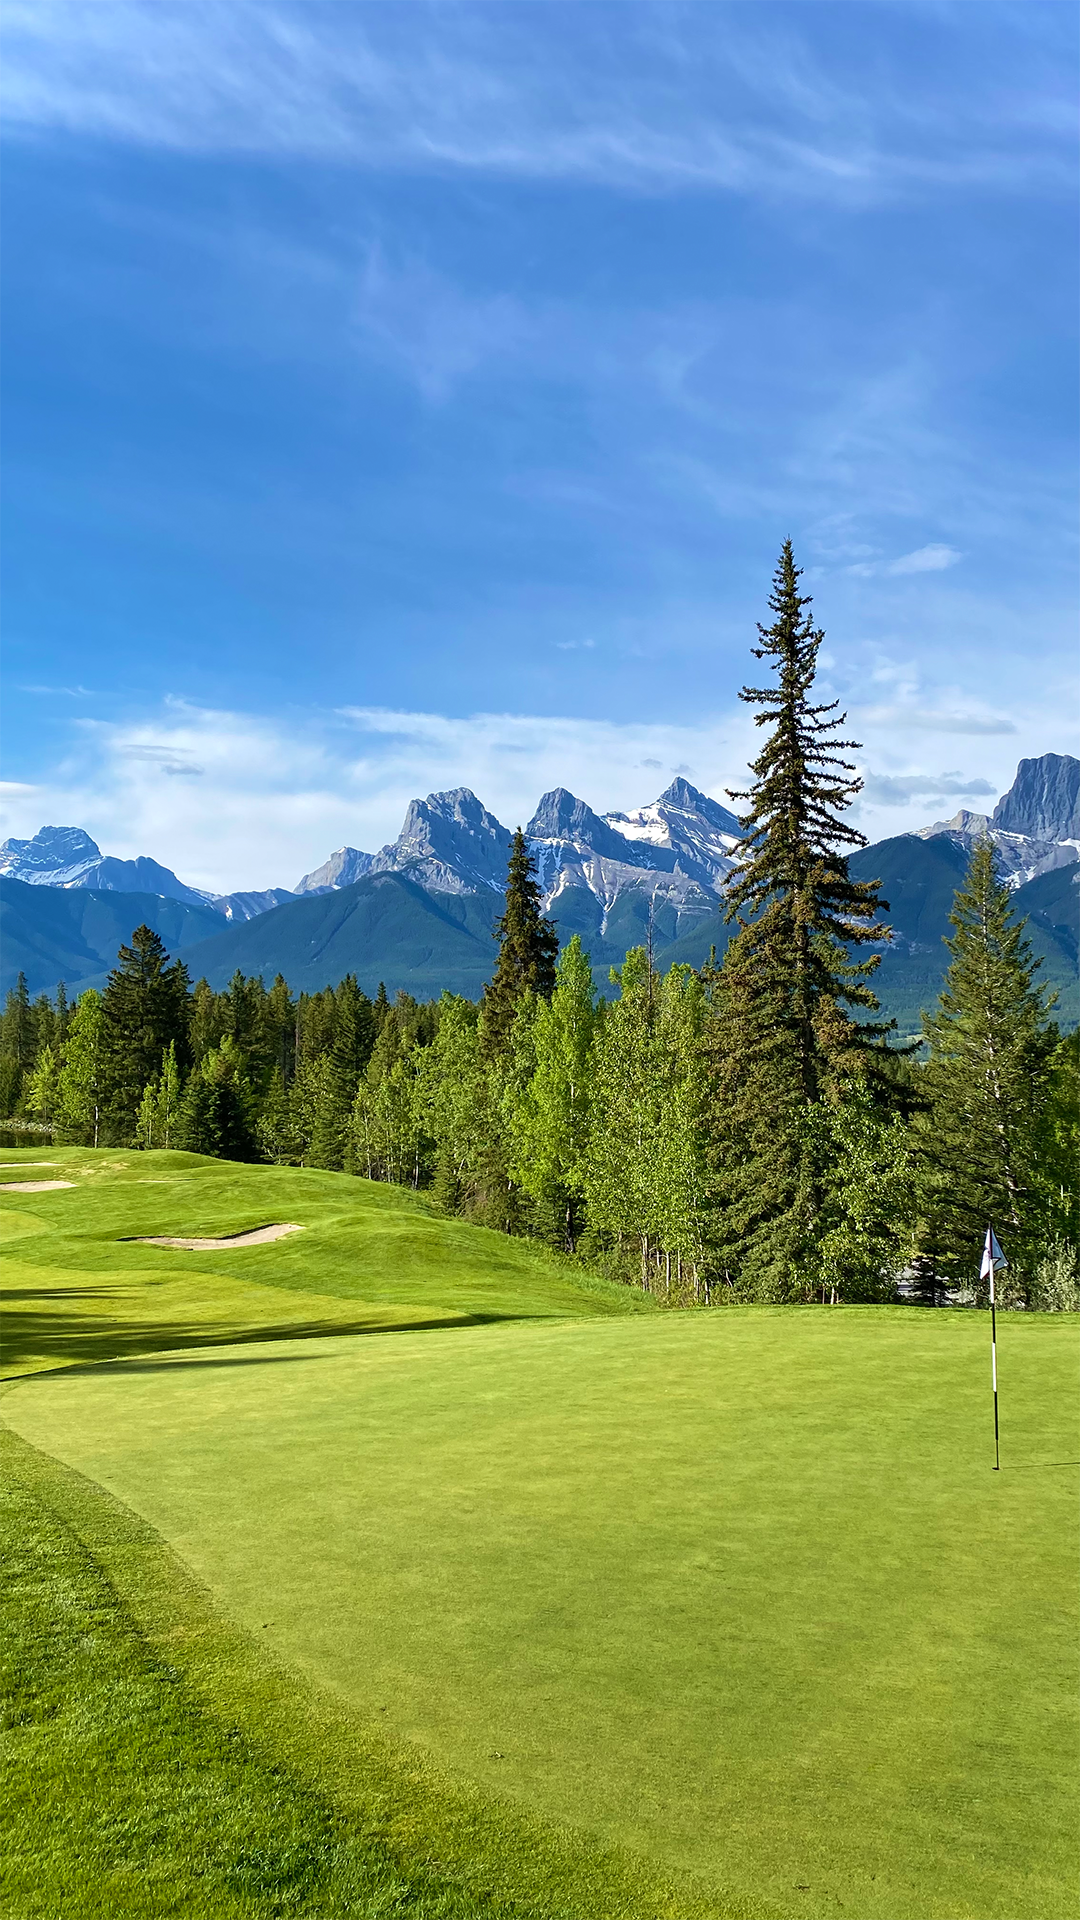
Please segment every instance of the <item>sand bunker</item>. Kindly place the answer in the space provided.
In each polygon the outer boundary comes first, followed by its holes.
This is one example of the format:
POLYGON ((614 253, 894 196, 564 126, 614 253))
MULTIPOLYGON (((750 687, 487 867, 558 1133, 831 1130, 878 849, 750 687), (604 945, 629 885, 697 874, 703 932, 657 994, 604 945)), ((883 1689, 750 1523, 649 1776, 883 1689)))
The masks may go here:
POLYGON ((231 1236, 216 1238, 196 1238, 136 1236, 132 1238, 138 1243, 161 1247, 201 1252, 245 1247, 275 1241, 294 1231, 304 1230, 297 1222, 269 1225, 231 1236))
POLYGON ((0 1170, 13 1170, 25 1167, 29 1168, 52 1167, 62 1165, 63 1163, 47 1161, 23 1162, 0 1163, 0 1170))
POLYGON ((76 1183, 64 1180, 54 1181, 24 1181, 0 1183, 0 1191, 14 1191, 35 1193, 73 1187, 76 1183))

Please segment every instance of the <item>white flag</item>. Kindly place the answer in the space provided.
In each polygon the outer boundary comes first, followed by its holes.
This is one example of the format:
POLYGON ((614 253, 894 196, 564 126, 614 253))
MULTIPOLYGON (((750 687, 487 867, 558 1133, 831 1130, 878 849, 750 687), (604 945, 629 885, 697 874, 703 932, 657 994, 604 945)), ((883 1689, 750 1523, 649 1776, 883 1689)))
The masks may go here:
POLYGON ((1000 1266, 1004 1267, 1008 1264, 991 1226, 987 1231, 980 1272, 982 1278, 989 1276, 992 1283, 995 1267, 1000 1266))

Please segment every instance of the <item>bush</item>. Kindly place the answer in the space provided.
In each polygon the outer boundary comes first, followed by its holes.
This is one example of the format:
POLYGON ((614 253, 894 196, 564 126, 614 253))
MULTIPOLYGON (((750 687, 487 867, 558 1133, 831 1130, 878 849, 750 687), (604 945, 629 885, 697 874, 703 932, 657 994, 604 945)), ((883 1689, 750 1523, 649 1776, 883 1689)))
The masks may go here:
POLYGON ((1057 1237, 1049 1245, 1038 1261, 1029 1291, 1029 1306, 1034 1309, 1049 1312, 1080 1312, 1080 1256, 1076 1247, 1061 1237, 1057 1237))

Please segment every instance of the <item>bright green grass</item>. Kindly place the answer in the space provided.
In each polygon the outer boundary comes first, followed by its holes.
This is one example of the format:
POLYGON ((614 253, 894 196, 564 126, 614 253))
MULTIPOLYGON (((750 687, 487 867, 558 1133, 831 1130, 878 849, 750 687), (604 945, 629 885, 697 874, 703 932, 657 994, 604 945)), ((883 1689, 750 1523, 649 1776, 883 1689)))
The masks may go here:
MULTIPOLYGON (((524 1249, 519 1285, 539 1319, 514 1318, 514 1244, 429 1218, 408 1196, 388 1196, 412 1245, 442 1248, 446 1278, 426 1277, 415 1251, 380 1292, 364 1232, 387 1234, 385 1188, 302 1174, 323 1210, 317 1232, 230 1256, 266 1288, 296 1289, 303 1245, 324 1250, 308 1271, 326 1300, 348 1298, 324 1280, 360 1272, 356 1299, 394 1305, 393 1336, 288 1339, 282 1315, 269 1343, 151 1356, 25 1378, 7 1388, 4 1413, 19 1434, 124 1502, 175 1549, 256 1648, 338 1701, 348 1731, 334 1735, 326 1707, 264 1709, 212 1660, 190 1678, 211 1713, 232 1712, 266 1753, 292 1753, 301 1783, 323 1751, 340 1755, 322 1789, 328 1808, 354 1803, 378 1776, 391 1832, 412 1808, 406 1857, 422 1858, 425 1832, 439 1861, 475 1861, 527 1912, 605 1920, 616 1914, 854 1914, 865 1920, 1057 1920, 1075 1907, 1077 1331, 1070 1317, 1008 1316, 1001 1325, 1004 1472, 993 1475, 985 1317, 914 1309, 772 1310, 611 1317, 607 1291, 524 1249), (634 1870, 552 1840, 562 1821, 718 1888, 714 1899, 633 1889, 634 1870), (464 1284, 500 1302, 489 1323, 410 1331, 396 1303, 460 1314, 464 1284), (287 1251, 294 1279, 271 1278, 287 1251)), ((302 1214, 296 1185, 288 1206, 246 1200, 275 1170, 224 1169, 221 1188, 192 1161, 197 1192, 133 1231, 219 1231, 302 1214)), ((74 1222, 61 1259, 72 1274, 110 1258, 107 1235, 148 1201, 133 1155, 93 1192, 20 1197, 7 1210, 58 1223, 60 1202, 105 1209, 87 1243, 74 1222)), ((137 1592, 153 1554, 107 1552, 108 1571, 153 1639, 169 1645, 169 1595, 182 1579, 160 1552, 153 1605, 137 1592)), ((55 1239, 44 1230, 14 1243, 42 1269, 55 1239)), ((178 1667, 202 1641, 179 1629, 178 1667)))
POLYGON ((307 1169, 252 1167, 176 1153, 144 1154, 38 1147, 0 1153, 0 1182, 71 1179, 73 1188, 45 1193, 0 1191, 0 1245, 3 1249, 3 1368, 6 1373, 251 1337, 286 1337, 340 1330, 356 1334, 417 1325, 450 1326, 511 1317, 639 1312, 652 1303, 529 1244, 439 1217, 424 1201, 400 1189, 307 1169), (125 1243, 126 1237, 149 1234, 194 1237, 224 1235, 275 1222, 299 1222, 305 1230, 264 1246, 198 1254, 125 1243))

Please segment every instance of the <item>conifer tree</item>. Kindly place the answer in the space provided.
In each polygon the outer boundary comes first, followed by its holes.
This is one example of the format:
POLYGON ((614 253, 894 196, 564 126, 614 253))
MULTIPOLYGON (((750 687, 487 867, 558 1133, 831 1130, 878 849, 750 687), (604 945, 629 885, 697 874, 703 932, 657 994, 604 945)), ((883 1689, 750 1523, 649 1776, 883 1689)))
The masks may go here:
POLYGON ((922 1131, 923 1159, 953 1274, 979 1291, 979 1256, 988 1222, 1006 1244, 1012 1282, 1021 1281, 1034 1267, 1045 1203, 1040 1186, 1040 1154, 1058 1033, 1048 1016, 1049 999, 1033 984, 1040 961, 1034 959, 1021 922, 1014 920, 1009 887, 996 875, 994 846, 986 836, 976 844, 950 916, 954 934, 946 943, 952 958, 937 1009, 923 1023, 930 1054, 925 1076, 931 1107, 922 1131))
POLYGON ((742 819, 741 864, 729 894, 728 915, 739 927, 725 954, 710 1021, 715 1073, 715 1160, 725 1199, 719 1239, 724 1269, 765 1298, 803 1298, 807 1269, 821 1222, 823 1197, 804 1122, 808 1105, 858 1079, 874 1086, 887 1106, 895 1087, 884 1066, 886 1026, 863 1017, 878 1007, 868 982, 879 956, 852 961, 848 949, 886 938, 889 930, 878 922, 878 883, 855 882, 848 874, 846 850, 866 845, 864 837, 842 817, 862 785, 843 753, 857 744, 837 737, 846 716, 811 698, 823 633, 811 621, 809 596, 802 595, 790 542, 784 543, 769 601, 774 623, 760 627, 755 657, 774 662, 777 678, 772 686, 742 688, 741 699, 758 708, 756 724, 769 730, 765 745, 753 764, 754 786, 731 797, 750 803, 742 819))
POLYGON ((191 1000, 187 970, 181 962, 171 962, 159 935, 144 924, 134 931, 131 946, 121 946, 118 966, 110 974, 102 1000, 106 1093, 105 1106, 110 1134, 118 1141, 130 1140, 145 1084, 160 1070, 162 1053, 175 1042, 178 1057, 186 1064, 191 1000))
POLYGON ((332 1036, 328 1054, 328 1065, 314 1119, 309 1165, 341 1170, 349 1157, 350 1123, 361 1076, 371 1056, 376 1037, 372 1005, 358 987, 355 975, 346 975, 335 992, 332 1036))
POLYGON ((14 988, 8 993, 0 1027, 0 1111, 6 1117, 17 1111, 22 1091, 24 1077, 33 1064, 35 1052, 34 1022, 25 975, 20 971, 14 988))
POLYGON ((741 965, 752 955, 765 963, 776 1011, 790 1034, 803 1099, 816 1099, 837 1067, 849 1068, 888 1030, 884 1026, 852 1021, 848 1007, 876 1010, 877 1002, 867 983, 880 960, 877 954, 852 964, 846 949, 885 939, 889 929, 877 922, 879 883, 851 880, 844 850, 866 846, 866 838, 841 816, 861 790, 862 781, 841 754, 859 743, 835 737, 847 717, 836 713, 837 701, 817 705, 810 700, 823 633, 812 624, 810 597, 798 593, 799 575, 790 541, 784 543, 768 605, 776 618, 768 629, 760 625, 755 657, 775 662, 776 685, 741 689, 740 699, 759 708, 755 723, 771 731, 753 766, 754 786, 730 796, 751 803, 741 820, 740 869, 729 894, 727 917, 740 923, 732 962, 741 965))
POLYGON ((536 868, 520 827, 512 839, 504 911, 493 934, 501 943, 494 977, 485 987, 482 1005, 486 1048, 493 1054, 506 1047, 521 999, 529 992, 549 1001, 554 990, 558 938, 553 924, 540 913, 541 894, 535 878, 536 868))

